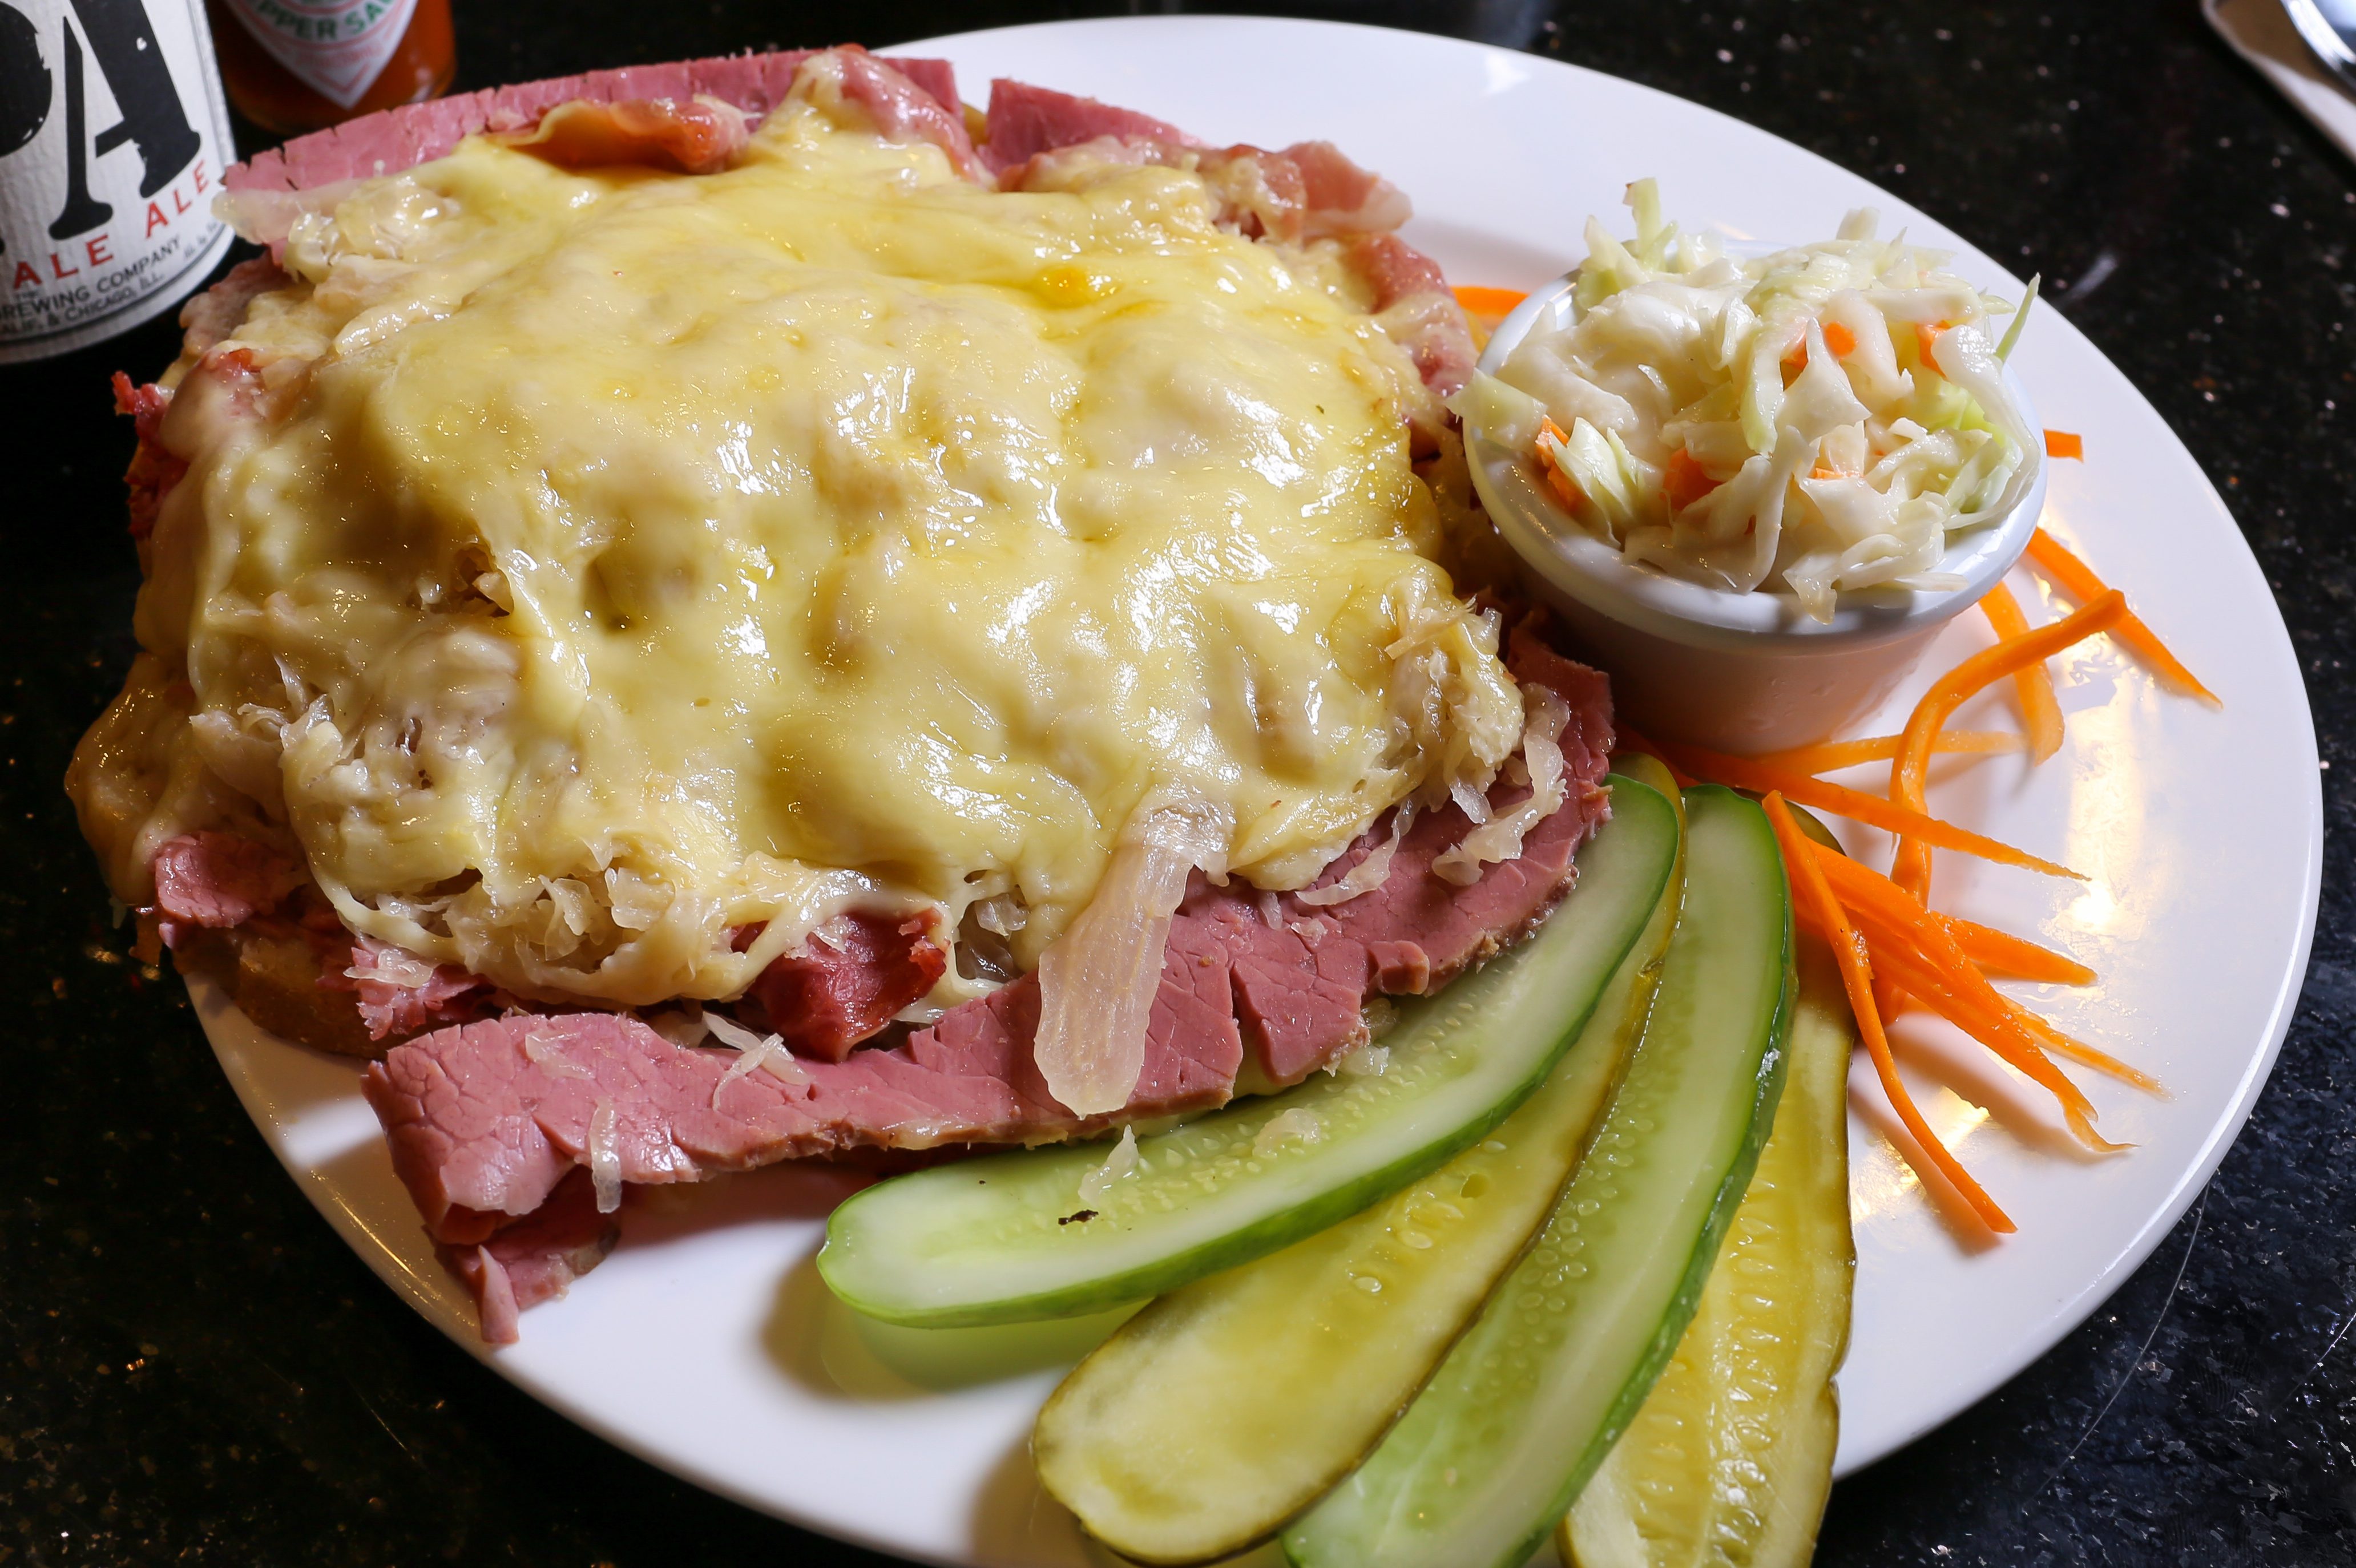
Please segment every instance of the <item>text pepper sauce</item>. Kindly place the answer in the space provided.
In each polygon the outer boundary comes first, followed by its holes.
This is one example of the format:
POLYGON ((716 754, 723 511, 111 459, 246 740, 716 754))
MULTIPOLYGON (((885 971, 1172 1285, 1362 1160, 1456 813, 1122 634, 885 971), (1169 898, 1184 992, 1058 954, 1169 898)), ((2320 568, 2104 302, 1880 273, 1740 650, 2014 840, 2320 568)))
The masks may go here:
POLYGON ((223 83, 235 108, 263 129, 288 135, 318 129, 362 114, 435 97, 447 89, 455 70, 455 48, 448 0, 206 0, 223 83))

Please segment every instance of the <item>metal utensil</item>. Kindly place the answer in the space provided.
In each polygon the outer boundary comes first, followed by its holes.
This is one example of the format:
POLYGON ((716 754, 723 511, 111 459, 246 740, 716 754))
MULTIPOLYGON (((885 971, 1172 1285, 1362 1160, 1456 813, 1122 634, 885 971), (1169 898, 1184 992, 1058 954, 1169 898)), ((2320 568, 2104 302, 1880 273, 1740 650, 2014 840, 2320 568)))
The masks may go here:
POLYGON ((2356 92, 2356 5, 2350 0, 2280 0, 2285 12, 2313 56, 2347 88, 2356 92))

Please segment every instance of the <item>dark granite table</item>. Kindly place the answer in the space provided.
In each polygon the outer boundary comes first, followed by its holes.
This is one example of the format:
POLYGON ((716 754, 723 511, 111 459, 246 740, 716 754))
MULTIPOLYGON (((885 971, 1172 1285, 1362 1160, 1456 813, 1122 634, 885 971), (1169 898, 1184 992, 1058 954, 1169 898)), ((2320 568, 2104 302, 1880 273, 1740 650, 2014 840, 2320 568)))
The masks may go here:
MULTIPOLYGON (((1480 37, 1623 74, 1740 116, 1883 183, 2052 287, 2049 294, 2166 414, 2222 491, 2276 588, 2308 675, 2322 741, 2331 841, 2313 972, 2275 1078, 2212 1186, 2145 1268, 2082 1328, 1989 1401, 1836 1491, 1818 1561, 1826 1564, 2356 1564, 2356 918, 2349 879, 2351 507, 2356 366, 2344 325, 2356 305, 2356 172, 2204 29, 2190 2, 1958 5, 1655 0, 1650 5, 1401 0, 1304 10, 1480 37)), ((206 1050, 177 982, 130 964, 58 784, 70 747, 127 665, 134 571, 117 481, 132 436, 108 409, 104 373, 168 360, 175 332, 161 323, 90 353, 0 373, 0 521, 23 602, 0 621, 0 988, 15 1020, 0 1051, 0 1563, 659 1565, 881 1563, 708 1496, 604 1445, 485 1371, 384 1291, 310 1210, 247 1122, 206 1050)), ((855 35, 873 44, 1091 8, 910 3, 858 13, 779 4, 458 4, 463 85, 855 35)))

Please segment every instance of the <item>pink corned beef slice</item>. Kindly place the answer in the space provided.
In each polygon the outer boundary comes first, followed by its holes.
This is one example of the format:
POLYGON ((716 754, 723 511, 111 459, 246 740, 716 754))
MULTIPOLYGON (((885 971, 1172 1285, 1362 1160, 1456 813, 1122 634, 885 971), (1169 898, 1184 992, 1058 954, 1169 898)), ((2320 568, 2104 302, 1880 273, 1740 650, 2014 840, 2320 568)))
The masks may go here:
POLYGON ((318 983, 329 990, 353 990, 358 1011, 371 1039, 378 1040, 475 1018, 481 1011, 489 983, 455 965, 434 965, 397 947, 363 935, 351 944, 348 967, 326 970, 318 983))
MULTIPOLYGON (((541 1207, 587 1163, 589 1129, 601 1104, 614 1111, 614 1147, 624 1183, 686 1182, 790 1158, 863 1147, 921 1149, 960 1144, 1055 1141, 1126 1122, 1213 1107, 1230 1098, 1248 1060, 1256 1087, 1290 1084, 1364 1040, 1362 1008, 1368 994, 1428 992, 1525 934, 1569 889, 1574 851, 1603 817, 1612 717, 1606 680, 1517 632, 1508 660, 1518 677, 1553 686, 1572 709, 1561 742, 1569 787, 1567 804, 1529 833, 1520 859, 1489 866, 1470 887, 1441 880, 1431 864, 1472 826, 1453 805, 1420 816, 1395 851, 1385 881, 1362 896, 1322 907, 1236 884, 1214 889, 1198 875, 1172 924, 1139 1087, 1121 1114, 1078 1119, 1053 1100, 1030 1055, 1039 1004, 1036 976, 1022 977, 888 1049, 856 1050, 839 1061, 797 1061, 783 1079, 759 1069, 723 1083, 735 1051, 677 1046, 635 1018, 597 1013, 513 1017, 439 1030, 396 1047, 367 1072, 365 1090, 386 1129, 395 1166, 439 1243, 460 1249, 487 1244, 541 1207)), ((1320 884, 1337 880, 1389 836, 1386 818, 1330 868, 1320 884)), ((1491 795, 1498 810, 1525 799, 1527 787, 1501 784, 1491 795)), ((486 1323, 505 1322, 505 1300, 486 1300, 486 1323)))
POLYGON ((988 173, 972 146, 965 126, 962 108, 954 92, 947 62, 937 62, 946 91, 937 96, 908 74, 853 46, 830 52, 841 70, 842 95, 864 106, 884 138, 896 142, 928 141, 943 149, 958 170, 969 178, 987 179, 988 173))
POLYGON ((878 1033, 903 1009, 927 994, 947 970, 948 953, 931 934, 939 918, 930 910, 912 918, 852 912, 828 925, 796 951, 776 958, 746 992, 761 1004, 770 1026, 797 1055, 840 1062, 859 1044, 878 1033))
POLYGON ((1355 164, 1329 142, 1314 141, 1290 145, 1283 154, 1298 170, 1302 180, 1305 230, 1310 239, 1328 234, 1390 232, 1411 217, 1411 205, 1404 192, 1383 177, 1355 164))
POLYGON ((992 82, 987 117, 989 135, 981 155, 990 168, 1001 173, 1044 153, 1108 136, 1199 148, 1205 145, 1173 126, 1151 117, 1093 100, 999 78, 992 82))
MULTIPOLYGON (((700 96, 713 98, 759 120, 785 100, 801 64, 817 51, 798 50, 623 68, 505 87, 383 111, 290 142, 225 171, 222 183, 230 189, 301 191, 347 179, 399 172, 445 155, 468 133, 526 132, 560 103, 669 100, 682 104, 700 96)), ((916 83, 953 119, 960 112, 951 65, 940 60, 883 60, 901 77, 916 83)), ((881 72, 846 72, 845 94, 867 102, 864 92, 882 90, 881 72)), ((898 102, 889 112, 906 117, 908 106, 898 102)), ((885 112, 870 103, 884 126, 885 112)))
POLYGON ((216 930, 238 926, 277 908, 306 877, 290 858, 252 838, 227 833, 209 831, 170 839, 158 849, 152 866, 156 886, 156 910, 165 920, 167 935, 173 923, 185 923, 216 930))
POLYGON ((445 1259, 477 1297, 482 1335, 489 1344, 515 1343, 519 1311, 563 1295, 570 1283, 602 1261, 619 1238, 618 1224, 596 1209, 593 1180, 585 1168, 573 1170, 532 1215, 474 1246, 441 1248, 445 1259))

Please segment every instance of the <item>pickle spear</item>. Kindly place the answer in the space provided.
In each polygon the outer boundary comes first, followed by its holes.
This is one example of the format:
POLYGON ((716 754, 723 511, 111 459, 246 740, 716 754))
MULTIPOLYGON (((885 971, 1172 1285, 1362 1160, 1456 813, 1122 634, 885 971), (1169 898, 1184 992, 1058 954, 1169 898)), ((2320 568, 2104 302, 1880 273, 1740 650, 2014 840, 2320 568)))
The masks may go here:
POLYGON ((1794 987, 1790 895, 1770 826, 1759 805, 1719 787, 1687 791, 1686 897, 1644 1039, 1606 1116, 1606 1125, 1527 1254, 1510 1271, 1413 1404, 1360 1467, 1283 1533, 1287 1556, 1304 1568, 1518 1568, 1551 1531, 1638 1408, 1681 1339, 1755 1164, 1781 1089, 1794 987))
POLYGON ((1854 1264, 1847 1177, 1847 1077, 1855 1029, 1838 972, 1823 942, 1808 937, 1800 944, 1800 989, 1785 1086, 1769 1141, 1684 1339, 1637 1416, 1568 1514, 1558 1542, 1572 1568, 1805 1568, 1831 1485, 1839 1420, 1833 1380, 1847 1342, 1854 1264))
POLYGON ((1231 1555, 1274 1532, 1359 1461, 1407 1404, 1546 1217, 1585 1148, 1642 1029, 1680 901, 1680 879, 1673 874, 1646 928, 1571 1048, 1545 1083, 1486 1138, 1383 1202, 1272 1255, 1199 1281, 1154 1302, 1087 1357, 1049 1399, 1034 1428, 1033 1452, 1043 1483, 1097 1538, 1127 1558, 1151 1563, 1200 1563, 1231 1555))

